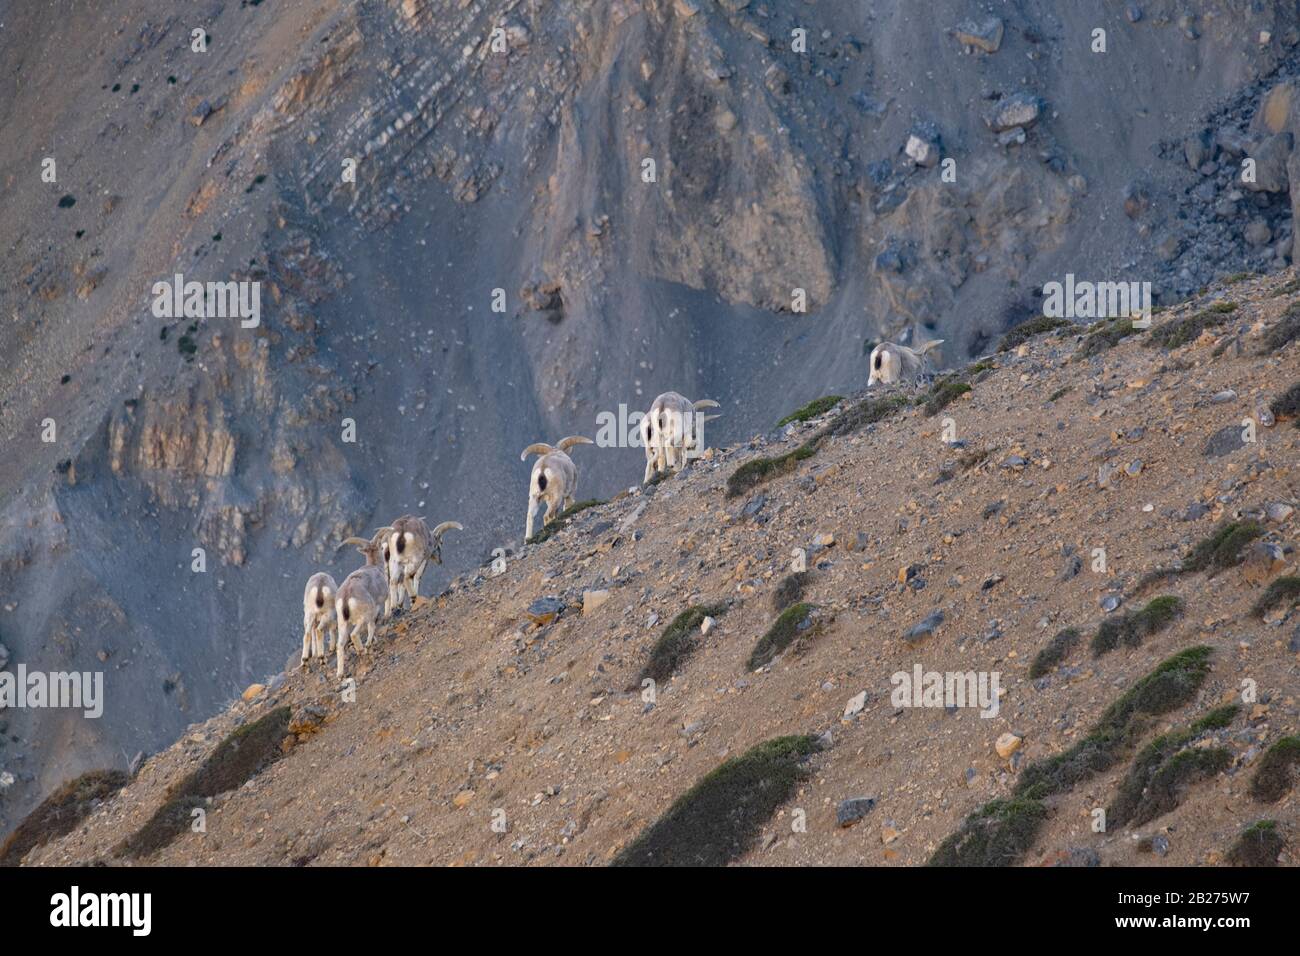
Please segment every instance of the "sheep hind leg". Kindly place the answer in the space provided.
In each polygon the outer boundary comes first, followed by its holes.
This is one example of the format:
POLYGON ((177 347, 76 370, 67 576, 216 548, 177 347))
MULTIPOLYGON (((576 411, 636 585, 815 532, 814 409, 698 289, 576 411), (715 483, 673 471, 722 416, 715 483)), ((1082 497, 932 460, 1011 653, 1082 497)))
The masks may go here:
POLYGON ((427 567, 427 559, 419 564, 406 581, 407 589, 411 599, 413 607, 424 602, 424 599, 419 594, 422 576, 427 567))
POLYGON ((344 676, 345 662, 345 650, 349 635, 349 623, 343 616, 343 605, 340 601, 337 608, 338 630, 336 641, 336 679, 342 680, 344 676))
POLYGON ((314 634, 314 623, 309 617, 304 623, 304 629, 302 643, 302 651, 300 667, 306 668, 309 658, 309 651, 313 646, 314 634))
POLYGON ((526 516, 526 524, 525 543, 533 537, 534 533, 534 520, 538 499, 530 495, 528 502, 528 508, 526 516))

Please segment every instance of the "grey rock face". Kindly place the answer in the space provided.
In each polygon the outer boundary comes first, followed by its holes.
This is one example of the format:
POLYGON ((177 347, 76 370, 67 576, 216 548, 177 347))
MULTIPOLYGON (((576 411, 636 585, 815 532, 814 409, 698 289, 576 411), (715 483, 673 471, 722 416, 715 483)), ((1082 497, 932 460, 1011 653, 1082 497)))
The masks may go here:
POLYGON ((1016 128, 1028 128, 1038 121, 1042 111, 1042 100, 1036 95, 1026 91, 1020 91, 1002 99, 993 107, 986 119, 989 126, 994 132, 1002 132, 1016 128))
POLYGON ((978 20, 966 20, 959 24, 954 31, 957 41, 965 46, 976 48, 990 54, 997 52, 1001 45, 1004 32, 1004 23, 1000 17, 991 16, 978 20))

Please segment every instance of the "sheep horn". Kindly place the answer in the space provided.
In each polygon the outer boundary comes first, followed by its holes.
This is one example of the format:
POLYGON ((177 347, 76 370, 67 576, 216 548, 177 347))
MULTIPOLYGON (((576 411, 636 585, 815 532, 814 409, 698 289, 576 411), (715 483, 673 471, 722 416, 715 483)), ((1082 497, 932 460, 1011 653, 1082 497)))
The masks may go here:
POLYGON ((530 454, 534 454, 543 455, 548 454, 555 450, 552 446, 546 443, 539 442, 529 446, 521 453, 520 460, 526 460, 530 454))
POLYGON ((464 530, 463 526, 459 523, 455 521, 447 521, 441 523, 434 528, 432 532, 433 538, 440 540, 444 533, 448 530, 454 529, 460 531, 464 530))

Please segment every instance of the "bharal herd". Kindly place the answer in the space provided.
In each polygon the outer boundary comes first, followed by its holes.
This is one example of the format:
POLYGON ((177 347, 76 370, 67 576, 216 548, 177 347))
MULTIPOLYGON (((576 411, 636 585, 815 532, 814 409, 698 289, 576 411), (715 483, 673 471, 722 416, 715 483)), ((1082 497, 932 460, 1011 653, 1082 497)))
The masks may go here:
MULTIPOLYGON (((304 668, 312 659, 325 659, 330 649, 336 653, 336 675, 341 680, 345 671, 345 647, 350 639, 358 654, 365 654, 374 641, 376 627, 409 601, 414 604, 419 596, 420 580, 430 561, 440 565, 442 538, 449 529, 464 530, 460 523, 448 520, 431 529, 423 517, 408 515, 376 530, 371 538, 349 537, 338 546, 354 545, 366 563, 346 577, 340 586, 329 573, 317 572, 309 578, 304 593, 304 622, 301 663, 304 668)), ((705 399, 693 403, 673 391, 658 396, 640 426, 647 459, 645 481, 659 472, 682 469, 690 457, 702 452, 699 429, 691 424, 698 409, 719 407, 717 402, 705 399)), ((589 437, 569 436, 552 445, 539 442, 526 447, 520 460, 539 454, 530 474, 525 540, 533 537, 535 512, 544 501, 543 525, 552 523, 563 510, 574 503, 579 471, 567 452, 576 445, 595 444, 589 437)), ((701 422, 715 416, 699 416, 701 422)))
MULTIPOLYGON (((327 657, 326 634, 336 655, 336 676, 342 680, 345 667, 345 647, 350 637, 357 654, 365 654, 374 641, 376 626, 408 603, 419 599, 420 580, 430 561, 440 565, 442 538, 447 530, 464 530, 461 524, 448 520, 431 529, 422 517, 406 515, 375 531, 370 540, 350 536, 338 546, 354 545, 366 563, 346 577, 340 586, 329 573, 319 572, 309 577, 304 594, 304 626, 301 662, 305 668, 310 660, 327 657), (364 644, 359 634, 365 628, 364 644)), ((707 398, 692 402, 674 391, 658 395, 640 424, 640 436, 646 453, 645 483, 662 473, 679 471, 704 451, 700 424, 718 415, 704 415, 701 410, 721 407, 707 398)), ((530 473, 525 542, 533 537, 535 511, 544 501, 543 525, 549 524, 574 503, 579 470, 567 452, 575 446, 595 443, 584 436, 567 436, 553 445, 540 442, 528 446, 521 454, 521 461, 538 454, 530 473)), ((925 353, 939 343, 934 341, 918 351, 884 342, 872 355, 870 384, 893 384, 923 373, 925 353)))

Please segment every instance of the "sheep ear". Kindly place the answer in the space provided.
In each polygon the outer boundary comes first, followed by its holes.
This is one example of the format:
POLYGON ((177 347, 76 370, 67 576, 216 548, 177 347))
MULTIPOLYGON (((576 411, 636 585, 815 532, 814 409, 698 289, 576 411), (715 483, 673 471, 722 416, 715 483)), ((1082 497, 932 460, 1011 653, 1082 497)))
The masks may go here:
POLYGON ((707 408, 719 408, 721 407, 719 403, 715 401, 707 399, 702 399, 694 402, 692 407, 696 410, 699 410, 707 408))
POLYGON ((543 455, 551 453, 554 449, 550 444, 538 442, 531 445, 524 449, 520 457, 521 461, 526 460, 530 454, 534 454, 543 455))
POLYGON ((434 528, 432 532, 433 537, 440 541, 444 533, 448 530, 454 529, 460 531, 464 530, 463 526, 459 523, 455 521, 447 521, 441 523, 434 528))
POLYGON ((566 451, 571 447, 582 444, 595 444, 592 439, 582 436, 569 436, 562 439, 557 443, 557 447, 562 451, 566 451))

